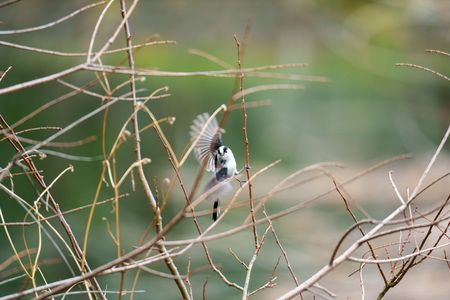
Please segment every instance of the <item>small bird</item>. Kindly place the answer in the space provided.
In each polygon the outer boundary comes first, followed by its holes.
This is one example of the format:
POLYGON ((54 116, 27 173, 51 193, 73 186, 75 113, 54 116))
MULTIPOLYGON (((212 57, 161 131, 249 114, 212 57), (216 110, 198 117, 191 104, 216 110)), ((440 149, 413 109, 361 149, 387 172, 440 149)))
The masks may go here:
MULTIPOLYGON (((214 172, 214 176, 205 187, 205 191, 210 190, 219 183, 234 176, 239 174, 236 168, 236 161, 232 151, 229 147, 223 144, 221 137, 224 130, 220 128, 216 119, 214 118, 206 125, 207 122, 210 117, 208 113, 204 113, 197 116, 190 127, 190 133, 192 142, 198 139, 198 143, 194 146, 194 155, 201 165, 205 167, 206 171, 214 172)), ((220 212, 219 202, 220 198, 232 190, 231 182, 225 182, 207 197, 209 200, 213 201, 213 213, 212 217, 215 222, 220 212)))

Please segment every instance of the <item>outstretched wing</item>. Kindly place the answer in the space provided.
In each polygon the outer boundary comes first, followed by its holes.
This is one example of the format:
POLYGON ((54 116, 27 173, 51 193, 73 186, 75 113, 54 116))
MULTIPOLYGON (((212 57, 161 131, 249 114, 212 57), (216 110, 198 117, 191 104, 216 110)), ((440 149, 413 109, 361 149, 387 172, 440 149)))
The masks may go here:
POLYGON ((194 148, 194 155, 201 165, 205 164, 204 165, 207 171, 215 171, 215 159, 214 154, 217 149, 222 145, 221 137, 222 129, 219 128, 217 120, 214 118, 206 125, 207 122, 210 117, 208 113, 204 113, 199 115, 194 119, 193 123, 190 127, 191 142, 193 142, 200 136, 198 142, 194 148))

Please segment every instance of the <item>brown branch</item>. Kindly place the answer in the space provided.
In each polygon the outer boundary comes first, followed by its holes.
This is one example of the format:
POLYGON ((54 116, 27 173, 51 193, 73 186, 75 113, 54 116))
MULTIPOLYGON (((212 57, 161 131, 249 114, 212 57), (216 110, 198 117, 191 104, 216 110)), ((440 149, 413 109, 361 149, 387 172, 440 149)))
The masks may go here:
MULTIPOLYGON (((357 222, 350 226, 342 236, 333 251, 330 261, 333 261, 341 245, 345 239, 352 231, 358 227, 363 224, 378 224, 382 221, 371 219, 366 219, 357 222)), ((449 175, 449 172, 435 180, 417 193, 413 199, 417 198, 420 195, 427 190, 432 186, 449 175)), ((410 218, 402 219, 385 223, 388 225, 394 225, 404 223, 411 220, 410 218)), ((439 206, 436 208, 434 208, 425 213, 424 215, 428 215, 438 210, 443 206, 439 206)), ((412 220, 418 219, 422 217, 417 217, 412 220)), ((343 184, 340 185, 343 186, 343 184)), ((399 231, 394 231, 397 232, 399 231)))
POLYGON ((0 71, 0 83, 6 75, 12 68, 12 66, 10 66, 4 71, 0 71))
POLYGON ((33 118, 35 116, 49 108, 65 100, 70 99, 83 91, 81 89, 84 89, 92 86, 96 84, 97 80, 93 80, 91 81, 80 88, 80 90, 74 91, 72 91, 47 102, 46 103, 30 113, 20 119, 10 126, 13 130, 14 129, 19 126, 33 118))
POLYGON ((248 270, 249 267, 248 266, 234 251, 230 248, 229 247, 229 251, 234 258, 243 266, 245 270, 248 270))
MULTIPOLYGON (((135 147, 136 161, 142 161, 141 149, 141 145, 139 125, 137 116, 138 106, 136 98, 136 89, 134 76, 135 76, 133 71, 130 75, 130 87, 133 99, 133 118, 132 116, 133 129, 135 137, 135 147)), ((151 203, 155 214, 156 221, 156 230, 158 233, 162 231, 162 219, 159 208, 156 204, 154 196, 145 176, 142 164, 138 164, 138 169, 139 177, 145 194, 151 203)), ((134 57, 132 49, 132 43, 130 27, 128 21, 129 15, 124 0, 120 0, 122 20, 126 37, 127 53, 129 65, 132 71, 135 66, 134 57)), ((186 288, 175 264, 172 258, 170 256, 165 259, 166 264, 172 275, 176 276, 175 282, 179 289, 182 297, 185 299, 190 299, 190 295, 186 288)), ((168 253, 164 245, 157 245, 162 253, 168 253)), ((102 50, 106 50, 106 46, 102 50)), ((98 56, 98 53, 93 59, 98 56)), ((136 1, 132 4, 135 5, 136 1)), ((131 14, 131 8, 129 12, 131 14)))
MULTIPOLYGON (((225 78, 234 77, 240 73, 239 69, 218 70, 208 71, 180 72, 149 69, 137 69, 132 70, 128 68, 118 68, 115 66, 90 63, 81 65, 81 69, 89 71, 98 71, 119 74, 130 74, 132 73, 138 76, 149 76, 172 77, 214 77, 225 78)), ((247 76, 252 77, 273 78, 267 73, 262 73, 257 71, 273 70, 276 69, 301 68, 306 64, 298 63, 289 64, 269 65, 250 68, 243 68, 242 71, 247 76)), ((275 78, 279 78, 278 75, 274 75, 275 78)))
POLYGON ((328 264, 324 266, 313 275, 310 277, 299 286, 291 290, 279 297, 280 300, 290 299, 310 287, 323 277, 349 258, 353 252, 357 250, 361 245, 363 243, 374 235, 389 222, 393 220, 398 215, 402 213, 408 207, 418 194, 425 179, 429 173, 437 158, 444 146, 450 133, 450 125, 440 143, 422 174, 413 190, 412 194, 409 195, 407 202, 403 203, 382 220, 382 222, 378 224, 367 233, 364 238, 360 238, 352 244, 339 256, 335 258, 332 264, 328 264))
POLYGON ((60 78, 68 75, 74 73, 83 69, 84 65, 80 64, 50 75, 38 78, 33 80, 27 81, 10 86, 0 89, 0 95, 2 95, 18 91, 27 88, 53 81, 60 78))
POLYGON ((431 49, 427 49, 424 51, 431 53, 440 54, 446 56, 450 56, 450 53, 439 50, 431 49))
MULTIPOLYGON (((63 148, 69 148, 78 147, 94 141, 96 141, 97 137, 95 136, 89 136, 87 137, 79 140, 68 142, 50 142, 46 143, 47 148, 48 147, 63 148)), ((42 143, 42 141, 40 141, 28 138, 21 137, 17 136, 17 139, 22 142, 33 145, 36 145, 42 143)))
POLYGON ((188 49, 188 53, 194 55, 204 58, 222 67, 225 69, 229 69, 233 68, 233 66, 215 56, 212 55, 204 51, 198 49, 194 49, 190 48, 192 49, 188 49))
MULTIPOLYGON (((248 299, 249 295, 248 296, 248 291, 250 280, 252 270, 255 262, 263 246, 266 239, 268 233, 271 227, 271 225, 269 224, 262 236, 261 241, 262 242, 258 243, 253 255, 248 265, 248 267, 245 278, 242 297, 243 300, 248 299)), ((271 281, 272 280, 268 281, 271 282, 271 281)))
MULTIPOLYGON (((272 222, 266 212, 264 206, 263 213, 264 215, 268 221, 273 235, 275 239, 276 243, 280 249, 280 251, 281 251, 285 261, 288 269, 294 281, 296 286, 300 285, 296 275, 295 274, 289 261, 289 259, 286 252, 282 246, 280 241, 273 226, 272 222)), ((300 296, 302 300, 303 300, 303 297, 301 293, 300 296)))
POLYGON ((242 106, 243 120, 243 129, 245 148, 246 160, 246 164, 245 169, 248 182, 249 180, 248 186, 249 200, 250 212, 251 214, 253 227, 252 227, 255 246, 257 249, 259 244, 257 231, 255 222, 256 222, 253 200, 252 182, 250 180, 250 170, 249 147, 249 142, 247 132, 247 116, 245 103, 244 86, 244 74, 242 70, 241 60, 240 43, 235 33, 234 38, 236 43, 237 49, 237 62, 239 71, 240 89, 241 102, 242 106))
MULTIPOLYGON (((4 46, 28 51, 56 56, 69 57, 84 57, 88 55, 88 52, 64 52, 45 49, 27 46, 8 42, 4 41, 0 41, 0 45, 4 46)), ((141 48, 148 46, 157 45, 176 44, 176 41, 166 40, 168 41, 155 41, 147 42, 132 46, 133 50, 141 48)), ((121 48, 104 51, 103 54, 112 54, 122 52, 129 48, 121 48)), ((93 51, 92 55, 96 55, 98 53, 93 51)))
MULTIPOLYGON (((47 190, 48 199, 55 210, 59 220, 69 238, 71 245, 72 249, 76 256, 77 261, 79 265, 80 269, 90 271, 90 268, 86 260, 82 260, 82 252, 80 247, 73 233, 69 224, 65 219, 59 207, 59 204, 55 201, 53 197, 49 191, 43 177, 40 175, 31 158, 29 158, 28 154, 21 154, 20 156, 24 159, 29 168, 32 172, 33 176, 39 184, 43 190, 47 190)), ((25 149, 15 135, 13 129, 11 129, 4 118, 0 114, 0 120, 4 125, 0 124, 0 129, 8 129, 10 134, 8 134, 8 140, 18 153, 24 153, 25 149)), ((105 299, 103 295, 99 284, 94 276, 91 281, 92 284, 99 293, 100 299, 105 299)))
POLYGON ((18 2, 22 0, 7 0, 1 3, 0 4, 0 8, 2 8, 18 2))
MULTIPOLYGON (((285 89, 290 90, 296 90, 300 89, 300 90, 304 89, 304 86, 299 84, 268 84, 264 85, 260 85, 251 87, 246 89, 242 89, 242 86, 241 88, 239 92, 238 92, 232 96, 233 101, 237 101, 240 97, 241 99, 246 95, 264 91, 277 90, 281 90, 285 89)), ((242 74, 242 79, 243 77, 243 73, 239 73, 242 74)))
MULTIPOLYGON (((118 268, 112 268, 139 255, 147 251, 151 248, 177 224, 183 219, 185 210, 183 208, 168 222, 161 232, 157 233, 153 238, 144 244, 142 246, 127 253, 120 258, 110 261, 105 264, 98 267, 92 271, 82 275, 55 282, 42 286, 6 296, 4 300, 9 300, 28 295, 32 293, 42 291, 51 288, 51 292, 45 293, 37 299, 41 300, 66 289, 86 279, 102 274, 108 270, 117 270, 118 268)), ((351 178, 346 181, 348 183, 360 178, 364 174, 369 173, 387 164, 405 157, 402 156, 391 159, 389 159, 375 165, 351 178)), ((290 212, 291 211, 283 211, 280 215, 280 213, 272 215, 271 217, 278 218, 290 212)), ((200 236, 199 238, 188 242, 189 246, 204 237, 200 236)), ((227 207, 219 218, 222 218, 228 212, 228 207, 227 207)), ((236 196, 229 201, 231 206, 236 196)), ((246 183, 239 189, 241 190, 248 183, 246 183)), ((261 223, 266 222, 266 217, 261 223)), ((241 227, 238 231, 244 230, 241 227)), ((164 244, 168 244, 171 242, 167 242, 164 244)), ((216 221, 212 226, 217 223, 216 221)), ((296 209, 300 209, 297 206, 296 209)))
POLYGON ((81 8, 59 19, 43 25, 23 29, 7 30, 2 30, 0 31, 0 35, 6 35, 24 33, 36 31, 52 27, 65 21, 88 9, 101 5, 105 3, 105 1, 101 1, 96 3, 92 3, 81 8))
POLYGON ((1 263, 0 264, 0 272, 2 272, 10 265, 16 261, 17 261, 17 259, 23 256, 33 254, 37 252, 37 248, 31 248, 33 249, 28 249, 18 252, 17 255, 13 255, 1 263))
MULTIPOLYGON (((245 224, 218 234, 207 236, 200 240, 198 238, 194 239, 189 239, 177 241, 164 241, 163 243, 168 246, 180 246, 189 244, 193 242, 200 242, 201 240, 208 241, 220 239, 224 237, 233 235, 253 226, 251 223, 249 224, 245 224)), ((279 212, 269 215, 271 221, 278 219, 306 207, 314 201, 319 199, 335 191, 335 188, 332 189, 326 192, 279 212)), ((401 156, 386 160, 373 166, 354 176, 348 179, 341 184, 342 187, 353 182, 365 175, 394 161, 405 158, 405 156, 401 156)), ((359 221, 358 225, 367 223, 376 224, 382 222, 373 219, 359 221)), ((259 224, 263 224, 267 222, 267 218, 261 218, 255 223, 259 224)), ((358 226, 354 224, 347 231, 345 235, 346 236, 358 226)), ((406 221, 402 219, 402 220, 386 223, 389 224, 394 224, 403 223, 406 221)), ((434 211, 437 209, 433 209, 430 211, 434 211)), ((421 190, 418 195, 422 192, 421 190)), ((423 189, 429 188, 427 187, 423 189)))
MULTIPOLYGON (((0 226, 29 226, 34 225, 39 223, 36 221, 28 221, 26 222, 14 222, 0 223, 0 226)), ((82 206, 78 207, 61 212, 62 215, 65 215, 80 211, 81 210, 92 207, 94 205, 92 204, 82 206)), ((113 197, 96 203, 95 205, 100 205, 111 202, 115 200, 115 197, 113 197)), ((47 221, 58 217, 57 213, 54 215, 43 218, 40 218, 40 222, 43 221, 47 221)), ((121 199, 129 195, 127 194, 123 194, 119 195, 119 199, 121 199)))
POLYGON ((447 253, 445 249, 444 249, 443 253, 444 251, 444 258, 446 261, 448 268, 449 270, 450 268, 450 261, 447 257, 447 253))
MULTIPOLYGON (((333 178, 333 182, 336 189, 341 198, 344 202, 345 207, 348 212, 351 216, 356 225, 357 224, 358 224, 358 221, 355 215, 352 211, 348 204, 348 202, 339 187, 335 180, 333 178)), ((380 264, 377 264, 377 267, 385 285, 389 284, 388 283, 385 275, 382 269, 380 264)), ((374 250, 372 246, 368 241, 367 244, 374 259, 376 259, 376 255, 374 250)), ((365 232, 359 224, 357 227, 360 232, 362 236, 365 236, 365 232)), ((332 264, 333 260, 332 261, 331 259, 330 264, 332 264)))
MULTIPOLYGON (((154 128, 164 147, 167 153, 168 159, 171 164, 181 188, 186 201, 185 202, 185 209, 189 208, 191 211, 196 229, 200 237, 203 234, 194 211, 194 207, 190 197, 187 194, 183 180, 182 180, 177 166, 174 160, 176 159, 174 156, 173 151, 170 151, 171 147, 168 143, 167 139, 165 139, 161 129, 157 125, 154 128)), ((205 252, 206 257, 213 271, 217 273, 226 284, 242 291, 242 287, 228 280, 225 276, 217 267, 214 263, 210 254, 207 246, 205 242, 201 241, 203 247, 205 252)), ((146 110, 153 122, 157 124, 156 119, 149 109, 145 105, 142 109, 146 110)), ((225 213, 226 209, 220 218, 211 226, 215 226, 221 219, 225 213)), ((215 186, 218 187, 218 185, 215 186)))
POLYGON ((410 67, 425 71, 433 74, 445 80, 450 81, 450 78, 436 71, 426 67, 414 64, 408 63, 397 63, 394 65, 399 66, 403 66, 410 67))
MULTIPOLYGON (((418 256, 414 256, 407 262, 403 266, 396 275, 392 278, 387 286, 385 286, 376 299, 382 299, 389 290, 397 285, 411 268, 416 265, 415 261, 418 256)), ((437 224, 439 220, 438 219, 444 208, 450 199, 450 194, 435 216, 432 223, 428 224, 429 228, 422 241, 418 248, 414 249, 414 251, 421 251, 431 233, 434 223, 437 224)), ((438 241, 441 239, 439 237, 438 241)))
POLYGON ((206 288, 208 281, 207 277, 203 285, 203 290, 202 288, 203 292, 202 294, 203 298, 201 299, 206 300, 206 288))

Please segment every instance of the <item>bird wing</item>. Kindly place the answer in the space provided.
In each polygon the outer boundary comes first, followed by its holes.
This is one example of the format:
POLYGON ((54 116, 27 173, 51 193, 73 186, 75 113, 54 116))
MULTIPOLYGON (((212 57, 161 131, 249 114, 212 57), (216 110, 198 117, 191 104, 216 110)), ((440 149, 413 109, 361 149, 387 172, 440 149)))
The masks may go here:
POLYGON ((193 123, 190 128, 191 141, 194 142, 198 137, 199 139, 193 150, 196 158, 202 166, 204 165, 206 170, 211 172, 215 171, 215 152, 222 144, 221 137, 222 131, 219 127, 217 120, 214 117, 207 125, 207 122, 210 117, 209 113, 204 113, 199 115, 194 119, 193 123))

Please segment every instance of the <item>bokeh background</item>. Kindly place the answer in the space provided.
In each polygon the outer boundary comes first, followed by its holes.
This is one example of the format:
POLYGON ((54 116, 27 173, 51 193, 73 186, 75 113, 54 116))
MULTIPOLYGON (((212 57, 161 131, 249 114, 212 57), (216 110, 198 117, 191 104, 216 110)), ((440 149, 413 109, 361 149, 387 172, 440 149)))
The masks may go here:
MULTIPOLYGON (((233 37, 234 32, 241 38, 250 19, 252 23, 243 67, 305 62, 309 67, 284 72, 327 77, 329 82, 304 82, 305 90, 279 90, 253 94, 246 97, 247 102, 270 99, 273 105, 248 109, 248 130, 252 173, 278 158, 283 161, 255 182, 255 193, 261 195, 289 174, 303 167, 325 161, 340 161, 346 167, 331 170, 342 181, 377 162, 400 154, 411 153, 412 159, 394 163, 349 186, 347 190, 352 199, 375 217, 383 217, 398 204, 388 180, 388 171, 392 169, 403 192, 413 187, 449 125, 450 115, 450 91, 448 82, 429 73, 394 64, 404 62, 426 66, 444 74, 450 74, 449 57, 425 52, 427 48, 449 51, 450 2, 437 0, 391 1, 141 1, 131 20, 134 43, 142 42, 157 33, 161 40, 175 40, 178 44, 147 47, 136 52, 136 65, 141 68, 156 68, 169 71, 195 71, 220 70, 220 66, 188 52, 193 48, 208 52, 232 65, 236 65, 236 47, 233 37)), ((352 223, 337 194, 319 200, 309 207, 274 223, 299 278, 304 279, 326 263, 341 234, 352 223)), ((157 117, 175 116, 176 123, 162 126, 177 154, 181 154, 189 141, 189 125, 198 113, 213 111, 228 100, 234 83, 234 78, 190 77, 149 77, 137 86, 151 91, 163 86, 169 86, 171 97, 151 102, 149 106, 157 117)), ((76 172, 64 176, 52 190, 64 211, 92 202, 101 169, 101 161, 81 162, 50 156, 37 163, 49 182, 71 163, 76 172)), ((70 52, 85 52, 101 8, 93 8, 53 28, 32 33, 0 36, 0 40, 34 47, 70 52)), ((0 69, 13 68, 0 84, 0 88, 50 74, 82 62, 86 58, 58 57, 0 46, 0 69)), ((0 30, 24 28, 46 23, 89 3, 89 1, 24 0, 0 9, 0 30)), ((429 261, 405 277, 398 287, 387 294, 386 299, 447 299, 448 268, 443 262, 429 261)), ((50 100, 68 92, 68 88, 53 82, 0 97, 0 112, 9 123, 13 123, 50 100)), ((123 251, 130 251, 136 245, 152 217, 150 208, 138 190, 122 201, 121 217, 123 251)), ((209 243, 213 257, 232 281, 244 282, 242 266, 228 253, 230 247, 245 260, 249 260, 253 251, 251 233, 247 231, 229 238, 209 243)), ((38 115, 18 129, 40 126, 65 126, 99 106, 101 100, 84 95, 79 95, 38 115)), ((107 223, 114 224, 114 214, 110 204, 97 208, 89 246, 90 265, 100 265, 115 256, 115 247, 107 231, 107 223)), ((55 150, 74 155, 95 157, 101 154, 100 140, 102 117, 98 115, 72 130, 57 141, 71 141, 95 135, 98 140, 76 148, 55 150)), ((164 178, 173 176, 167 157, 154 132, 148 130, 143 136, 143 153, 153 161, 145 167, 149 178, 157 177, 162 190, 164 178)), ((268 212, 275 212, 310 198, 333 186, 329 179, 323 179, 278 195, 269 202, 268 212)), ((322 284, 338 294, 339 299, 354 299, 361 296, 357 275, 346 277, 359 267, 348 263, 323 280, 322 284)), ((193 275, 192 280, 196 297, 201 297, 201 285, 208 278, 207 293, 210 299, 237 299, 241 294, 226 286, 210 269, 193 275)), ((137 299, 161 298, 175 299, 178 295, 173 282, 143 273, 137 288, 148 292, 136 295, 137 299)), ((245 161, 241 111, 235 110, 226 125, 225 141, 233 150, 240 167, 245 161)), ((270 237, 255 267, 251 286, 255 288, 269 277, 279 255, 274 239, 270 237)), ((130 113, 130 104, 123 102, 112 107, 108 126, 109 144, 130 113)), ((98 50, 116 27, 120 18, 118 3, 107 14, 95 46, 98 50)), ((277 288, 264 291, 254 298, 270 299, 294 287, 284 266, 281 262, 277 288)), ((5 194, 0 194, 0 206, 8 221, 22 221, 25 212, 5 194)), ((248 212, 245 206, 232 211, 213 232, 221 232, 240 224, 248 212)), ((366 295, 370 300, 378 294, 382 283, 374 266, 366 270, 366 295)), ((185 257, 176 260, 182 270, 186 270, 188 258, 192 259, 194 269, 206 265, 202 247, 194 246, 185 257)), ((67 216, 81 243, 88 214, 86 210, 67 216)), ((446 196, 449 187, 444 183, 435 186, 421 204, 425 207, 432 206, 446 196)), ((34 199, 35 193, 24 176, 15 176, 14 188, 24 199, 34 199)), ((191 220, 185 220, 168 238, 188 238, 196 235, 191 220)), ((64 265, 50 264, 42 267, 49 281, 69 275, 64 265)), ((446 145, 436 165, 432 178, 449 171, 449 149, 446 145)), ((123 172, 133 160, 133 150, 130 142, 119 152, 119 168, 123 172)), ((183 204, 183 197, 178 189, 170 199, 165 216, 168 220, 183 204)), ((198 169, 197 163, 192 156, 181 173, 189 187, 198 169)), ((4 167, 14 154, 10 146, 3 140, 0 144, 0 166, 4 167)), ((80 72, 64 79, 81 86, 94 78, 92 73, 80 72)), ((0 262, 13 255, 2 229, 0 236, 0 262)), ((245 78, 245 87, 290 81, 271 79, 245 78)), ((100 279, 111 291, 118 288, 118 274, 100 279)), ((114 65, 124 59, 124 53, 105 56, 103 63, 114 65)), ((23 282, 0 285, 1 295, 17 290, 23 282)), ((31 132, 25 136, 42 141, 50 132, 31 132)), ((21 246, 22 227, 9 229, 21 246)), ((59 256, 49 244, 43 256, 49 259, 59 256)), ((112 188, 104 186, 100 199, 113 196, 112 188)), ((122 83, 127 76, 111 76, 111 83, 122 83)), ((112 48, 124 47, 124 37, 120 36, 112 48)), ((126 276, 125 288, 131 287, 133 277, 131 273, 126 276)), ((210 223, 209 217, 202 217, 201 223, 204 228, 210 223)), ((35 230, 29 227, 28 235, 32 245, 35 230)), ((0 281, 13 275, 2 271, 0 281)), ((120 192, 131 192, 129 182, 120 192)), ((166 271, 164 264, 157 264, 156 269, 166 271)), ((149 121, 142 115, 142 126, 149 121)), ((92 91, 102 92, 97 85, 92 91)))

